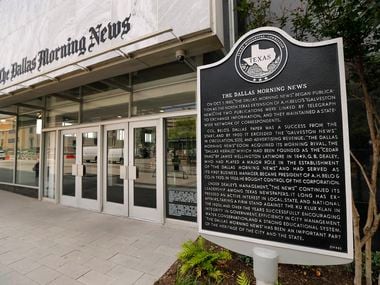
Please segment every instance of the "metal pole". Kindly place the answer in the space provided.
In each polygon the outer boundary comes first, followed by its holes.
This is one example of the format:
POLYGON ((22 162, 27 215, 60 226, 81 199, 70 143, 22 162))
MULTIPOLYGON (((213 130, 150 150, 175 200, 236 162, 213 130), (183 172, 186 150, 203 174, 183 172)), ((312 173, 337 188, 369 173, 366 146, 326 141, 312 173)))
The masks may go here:
POLYGON ((255 247, 253 250, 253 257, 254 275, 256 279, 256 285, 274 285, 277 280, 278 276, 278 255, 276 251, 263 248, 259 248, 255 247))

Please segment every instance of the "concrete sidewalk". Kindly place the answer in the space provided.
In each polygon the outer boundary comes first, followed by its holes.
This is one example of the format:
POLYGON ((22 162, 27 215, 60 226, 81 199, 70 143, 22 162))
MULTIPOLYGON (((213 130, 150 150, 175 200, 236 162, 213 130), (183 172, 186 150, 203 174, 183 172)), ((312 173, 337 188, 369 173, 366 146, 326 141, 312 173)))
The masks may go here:
POLYGON ((162 275, 176 259, 176 255, 182 243, 189 239, 195 239, 197 235, 196 228, 181 226, 160 225, 107 215, 84 210, 65 207, 47 202, 42 202, 29 198, 0 190, 0 285, 39 284, 65 285, 76 284, 102 284, 133 284, 150 285, 162 275))

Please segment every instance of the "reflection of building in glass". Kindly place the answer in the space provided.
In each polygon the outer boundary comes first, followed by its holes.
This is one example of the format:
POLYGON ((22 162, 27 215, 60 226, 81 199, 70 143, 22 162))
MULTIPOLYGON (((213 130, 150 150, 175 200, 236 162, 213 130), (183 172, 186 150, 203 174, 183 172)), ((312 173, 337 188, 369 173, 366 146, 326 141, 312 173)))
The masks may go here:
POLYGON ((192 221, 196 221, 197 214, 196 209, 197 198, 196 197, 196 121, 195 117, 181 117, 183 118, 170 119, 166 120, 167 130, 166 157, 166 172, 167 194, 167 216, 172 218, 192 221))
POLYGON ((11 158, 9 157, 14 155, 15 138, 16 138, 15 133, 15 118, 13 117, 10 117, 6 118, 0 119, 0 149, 5 151, 6 159, 10 159, 11 158))

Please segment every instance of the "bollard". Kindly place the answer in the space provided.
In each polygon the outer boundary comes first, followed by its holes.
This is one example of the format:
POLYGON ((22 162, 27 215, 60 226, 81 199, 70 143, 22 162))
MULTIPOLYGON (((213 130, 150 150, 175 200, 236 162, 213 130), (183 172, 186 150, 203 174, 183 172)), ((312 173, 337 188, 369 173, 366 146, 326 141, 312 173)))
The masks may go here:
POLYGON ((260 248, 255 247, 253 250, 253 255, 254 275, 256 279, 256 285, 273 285, 277 281, 278 275, 278 255, 276 251, 260 248))

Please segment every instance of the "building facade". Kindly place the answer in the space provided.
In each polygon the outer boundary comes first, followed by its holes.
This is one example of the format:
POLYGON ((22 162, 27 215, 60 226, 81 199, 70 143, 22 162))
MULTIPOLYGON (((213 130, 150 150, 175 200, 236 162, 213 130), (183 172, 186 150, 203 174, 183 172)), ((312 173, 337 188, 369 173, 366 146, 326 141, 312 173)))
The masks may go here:
POLYGON ((4 154, 4 159, 0 159, 0 189, 13 191, 64 205, 162 223, 169 219, 197 222, 196 123, 196 67, 219 59, 229 48, 234 37, 234 1, 205 0, 183 1, 134 1, 116 0, 94 1, 27 1, 0 1, 1 26, 0 37, 0 149, 4 154))

